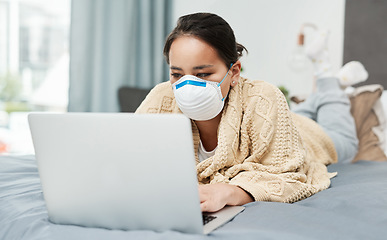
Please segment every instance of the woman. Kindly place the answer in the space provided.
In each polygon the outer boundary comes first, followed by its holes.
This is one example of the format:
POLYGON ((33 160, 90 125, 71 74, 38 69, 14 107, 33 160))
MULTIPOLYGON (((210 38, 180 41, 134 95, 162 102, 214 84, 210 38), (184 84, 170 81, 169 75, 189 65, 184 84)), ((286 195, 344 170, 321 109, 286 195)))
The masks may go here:
POLYGON ((326 165, 337 162, 337 155, 333 141, 316 122, 310 119, 290 112, 286 100, 278 88, 263 81, 253 81, 240 77, 242 51, 247 49, 236 42, 233 31, 226 21, 217 15, 206 13, 196 13, 179 18, 177 25, 166 40, 164 54, 170 67, 170 81, 159 84, 148 95, 136 112, 141 113, 183 113, 191 119, 197 165, 197 174, 199 182, 199 192, 202 211, 214 212, 228 205, 241 205, 254 201, 264 201, 295 202, 329 187, 332 174, 327 172, 326 165))

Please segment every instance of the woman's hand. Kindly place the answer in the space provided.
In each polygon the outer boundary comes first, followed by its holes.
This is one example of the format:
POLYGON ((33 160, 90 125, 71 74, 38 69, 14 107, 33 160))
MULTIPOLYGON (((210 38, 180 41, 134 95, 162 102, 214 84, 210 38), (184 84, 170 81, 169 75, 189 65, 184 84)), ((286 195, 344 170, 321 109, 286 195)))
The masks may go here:
POLYGON ((221 209, 227 205, 242 205, 254 201, 250 194, 249 194, 242 189, 240 187, 224 183, 216 183, 218 184, 213 184, 199 185, 199 192, 200 200, 201 204, 200 204, 202 212, 215 212, 221 209))

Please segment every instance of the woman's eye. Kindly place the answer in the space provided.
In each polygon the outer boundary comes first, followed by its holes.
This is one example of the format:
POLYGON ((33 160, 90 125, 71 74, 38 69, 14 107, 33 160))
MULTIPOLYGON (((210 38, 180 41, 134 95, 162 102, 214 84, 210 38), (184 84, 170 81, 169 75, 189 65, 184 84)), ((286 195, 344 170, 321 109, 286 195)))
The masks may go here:
POLYGON ((196 76, 200 78, 204 78, 209 76, 212 74, 208 73, 198 73, 196 76))
POLYGON ((178 73, 173 73, 170 75, 174 78, 181 78, 182 76, 182 74, 178 73))

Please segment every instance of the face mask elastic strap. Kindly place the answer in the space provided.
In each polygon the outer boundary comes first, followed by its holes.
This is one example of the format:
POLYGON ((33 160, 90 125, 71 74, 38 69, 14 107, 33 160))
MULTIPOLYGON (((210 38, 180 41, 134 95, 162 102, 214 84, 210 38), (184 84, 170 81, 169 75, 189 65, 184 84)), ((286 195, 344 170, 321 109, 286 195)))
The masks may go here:
POLYGON ((217 84, 218 88, 220 86, 223 81, 224 81, 228 74, 228 73, 233 65, 233 62, 230 66, 230 67, 227 72, 223 79, 222 80, 222 81, 217 84))

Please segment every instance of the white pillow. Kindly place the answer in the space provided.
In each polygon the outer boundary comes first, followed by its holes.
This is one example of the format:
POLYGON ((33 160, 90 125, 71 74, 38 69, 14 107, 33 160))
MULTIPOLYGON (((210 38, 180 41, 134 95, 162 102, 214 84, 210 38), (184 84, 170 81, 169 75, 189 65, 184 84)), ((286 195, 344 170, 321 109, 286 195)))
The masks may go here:
POLYGON ((382 94, 380 99, 382 104, 385 115, 387 118, 387 90, 384 90, 382 94))
MULTIPOLYGON (((382 114, 384 114, 386 120, 387 118, 387 90, 384 90, 380 99, 381 106, 380 111, 382 111, 382 114)), ((384 150, 387 156, 387 129, 385 128, 384 127, 385 140, 386 140, 384 144, 384 150)))

